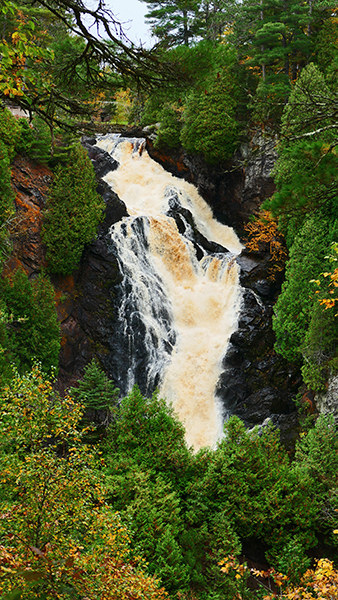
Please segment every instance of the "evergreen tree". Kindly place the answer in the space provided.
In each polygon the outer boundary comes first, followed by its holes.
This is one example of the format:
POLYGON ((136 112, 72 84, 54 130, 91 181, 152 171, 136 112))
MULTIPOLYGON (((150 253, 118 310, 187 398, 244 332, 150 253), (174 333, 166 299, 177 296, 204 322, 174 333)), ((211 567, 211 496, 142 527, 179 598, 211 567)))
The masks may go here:
POLYGON ((304 361, 302 368, 302 374, 304 382, 312 391, 325 391, 327 381, 330 375, 330 360, 334 355, 337 347, 338 337, 338 321, 336 317, 334 308, 325 309, 318 301, 315 301, 311 315, 309 326, 307 331, 301 348, 304 361))
POLYGON ((205 86, 201 86, 190 93, 187 99, 183 119, 183 128, 181 134, 181 139, 183 147, 190 152, 197 153, 203 153, 207 161, 212 163, 222 161, 230 158, 235 149, 238 137, 238 127, 235 116, 236 101, 232 75, 229 68, 225 67, 208 78, 205 86))
POLYGON ((187 46, 194 37, 198 35, 199 31, 199 25, 196 19, 198 8, 198 0, 144 0, 147 4, 150 11, 146 14, 146 18, 150 24, 152 33, 167 45, 178 45, 182 43, 187 46))
POLYGON ((94 358, 86 367, 84 371, 83 379, 78 382, 77 387, 70 388, 69 393, 74 399, 84 405, 86 410, 82 421, 82 425, 86 426, 90 425, 94 426, 95 434, 89 433, 87 437, 90 442, 97 441, 98 435, 105 433, 107 427, 114 417, 119 390, 98 365, 94 358))
POLYGON ((68 164, 64 167, 59 167, 56 174, 47 202, 47 211, 45 212, 42 232, 43 240, 46 245, 46 255, 49 270, 54 273, 59 273, 65 275, 71 273, 79 264, 85 244, 89 243, 95 236, 99 222, 103 217, 104 203, 96 191, 96 186, 94 170, 86 151, 78 144, 70 153, 68 164))
POLYGON ((104 372, 100 367, 94 358, 85 368, 83 379, 79 381, 77 387, 72 387, 70 390, 70 395, 79 402, 85 405, 86 408, 94 410, 110 410, 115 406, 119 391, 111 380, 110 381, 104 372))
POLYGON ((216 41, 224 34, 230 31, 238 15, 239 5, 238 0, 203 0, 199 6, 198 17, 200 25, 200 31, 203 38, 216 41))
POLYGON ((290 361, 301 360, 301 350, 310 321, 315 298, 313 285, 310 280, 317 278, 324 266, 324 259, 328 246, 328 235, 329 229, 327 223, 319 218, 312 217, 306 220, 302 228, 299 232, 290 250, 290 259, 286 267, 286 278, 275 306, 273 324, 276 337, 275 349, 290 361))
POLYGON ((6 356, 13 358, 14 362, 21 371, 31 370, 33 359, 40 361, 43 370, 48 373, 53 368, 57 368, 60 348, 60 329, 55 306, 55 294, 54 289, 47 276, 41 274, 30 283, 26 274, 22 269, 19 269, 8 278, 4 278, 0 283, 2 288, 0 294, 7 310, 7 314, 12 316, 8 326, 9 343, 6 349, 6 356))

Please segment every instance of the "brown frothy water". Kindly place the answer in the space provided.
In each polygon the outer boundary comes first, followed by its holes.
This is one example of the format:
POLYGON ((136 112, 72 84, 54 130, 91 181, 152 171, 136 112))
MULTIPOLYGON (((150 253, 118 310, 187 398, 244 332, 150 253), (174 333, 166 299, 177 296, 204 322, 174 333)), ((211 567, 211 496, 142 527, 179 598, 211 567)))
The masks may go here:
MULTIPOLYGON (((133 143, 123 141, 114 150, 113 155, 120 163, 118 170, 108 174, 105 179, 127 205, 128 212, 134 216, 147 216, 149 225, 148 239, 149 255, 156 270, 163 282, 172 307, 173 325, 177 334, 177 341, 171 356, 171 362, 165 367, 159 392, 170 401, 186 429, 186 439, 196 450, 204 446, 213 446, 221 436, 223 423, 222 406, 215 396, 215 388, 222 369, 221 364, 230 337, 237 327, 237 319, 241 298, 237 263, 226 255, 206 256, 198 262, 192 242, 180 235, 174 220, 164 214, 168 209, 168 191, 176 190, 181 206, 190 210, 199 229, 208 239, 221 244, 237 255, 242 247, 234 231, 213 219, 212 212, 193 186, 172 176, 150 158, 145 151, 141 154, 133 152, 133 143)), ((111 152, 115 142, 107 136, 97 144, 104 149, 111 152)))

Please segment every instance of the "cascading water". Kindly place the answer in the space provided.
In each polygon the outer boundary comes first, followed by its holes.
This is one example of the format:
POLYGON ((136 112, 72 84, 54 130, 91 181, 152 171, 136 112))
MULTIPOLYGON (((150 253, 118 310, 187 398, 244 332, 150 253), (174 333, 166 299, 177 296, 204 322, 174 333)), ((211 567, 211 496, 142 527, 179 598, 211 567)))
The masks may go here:
POLYGON ((215 395, 215 390, 222 368, 222 362, 231 334, 236 330, 241 298, 238 269, 235 256, 243 249, 233 229, 219 223, 213 218, 211 210, 192 185, 171 175, 150 158, 144 147, 146 141, 121 138, 116 135, 107 135, 100 138, 96 145, 112 155, 120 166, 106 175, 105 180, 125 203, 130 215, 111 227, 110 234, 115 245, 123 279, 121 285, 121 297, 119 309, 125 365, 124 381, 117 381, 123 391, 128 392, 134 383, 143 382, 143 391, 148 395, 158 386, 161 395, 170 402, 185 425, 187 442, 196 449, 207 445, 212 446, 221 435, 224 417, 222 405, 215 395))

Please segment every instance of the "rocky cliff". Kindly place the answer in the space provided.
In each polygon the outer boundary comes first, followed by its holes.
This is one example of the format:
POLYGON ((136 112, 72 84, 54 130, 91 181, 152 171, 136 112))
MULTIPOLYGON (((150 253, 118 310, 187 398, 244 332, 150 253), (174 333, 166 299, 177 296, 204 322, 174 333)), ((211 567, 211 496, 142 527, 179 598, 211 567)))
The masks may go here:
MULTIPOLYGON (((123 352, 116 350, 117 344, 124 343, 116 331, 116 312, 120 303, 119 292, 121 279, 113 245, 108 232, 110 226, 127 214, 123 203, 101 178, 116 166, 108 154, 94 146, 95 139, 85 139, 84 144, 94 165, 98 182, 98 190, 106 204, 105 218, 99 227, 97 238, 84 251, 80 266, 70 277, 52 277, 56 292, 58 313, 62 332, 62 345, 58 386, 61 391, 71 385, 82 375, 84 367, 95 355, 112 378, 122 368, 123 352)), ((269 419, 280 427, 285 441, 290 442, 298 425, 294 403, 292 402, 300 382, 298 370, 276 355, 273 349, 274 338, 271 326, 273 304, 280 288, 281 280, 271 284, 267 278, 268 254, 253 255, 244 250, 238 260, 241 267, 241 283, 244 288, 244 301, 238 329, 232 336, 229 350, 224 359, 224 370, 218 384, 217 393, 230 410, 242 418, 249 427, 265 422, 269 419)), ((235 226, 239 232, 251 213, 274 190, 270 175, 275 153, 271 145, 265 154, 261 139, 257 148, 242 149, 242 156, 237 158, 237 168, 224 170, 206 165, 201 158, 178 155, 165 156, 148 143, 150 154, 173 172, 194 182, 222 221, 235 226), (246 164, 242 161, 246 152, 246 164)), ((14 234, 14 250, 6 270, 22 265, 30 277, 34 277, 45 264, 44 251, 40 236, 42 212, 52 175, 48 169, 31 165, 27 160, 17 157, 13 167, 13 181, 16 192, 17 224, 14 234)))

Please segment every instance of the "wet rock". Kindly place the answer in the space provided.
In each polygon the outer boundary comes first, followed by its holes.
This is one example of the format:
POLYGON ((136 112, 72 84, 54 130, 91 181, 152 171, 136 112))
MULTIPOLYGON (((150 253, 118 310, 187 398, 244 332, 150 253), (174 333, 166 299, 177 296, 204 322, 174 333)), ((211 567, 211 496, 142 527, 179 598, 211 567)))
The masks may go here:
POLYGON ((338 376, 334 376, 329 379, 328 386, 327 390, 323 393, 317 393, 314 398, 315 403, 318 410, 320 414, 333 414, 335 422, 338 423, 338 376))
POLYGON ((212 208, 216 218, 222 222, 235 227, 238 232, 242 232, 243 225, 254 212, 258 210, 263 200, 271 196, 275 192, 275 187, 271 173, 277 157, 275 149, 276 139, 257 133, 247 144, 243 144, 232 160, 215 166, 207 163, 202 155, 190 155, 181 149, 167 151, 154 147, 153 141, 145 131, 147 138, 147 148, 151 157, 163 165, 165 169, 177 176, 182 177, 195 184, 199 192, 212 208))
POLYGON ((14 160, 12 167, 12 183, 15 194, 15 204, 16 216, 11 225, 11 232, 13 251, 4 268, 4 275, 18 268, 23 268, 29 277, 34 277, 46 266, 44 249, 42 243, 41 236, 42 212, 45 207, 45 202, 53 176, 52 172, 46 167, 42 165, 35 165, 25 158, 17 155, 14 160))
POLYGON ((230 252, 226 248, 215 242, 208 240, 198 229, 191 212, 180 204, 177 194, 175 194, 169 199, 168 203, 170 208, 166 214, 175 220, 179 232, 193 242, 196 252, 199 261, 205 254, 204 250, 208 253, 226 253, 230 252))
POLYGON ((92 144, 93 140, 96 142, 95 138, 84 138, 82 142, 88 153, 88 155, 92 162, 94 167, 97 178, 102 178, 110 172, 116 170, 119 166, 118 162, 114 159, 105 151, 92 144))
POLYGON ((267 279, 263 279, 257 281, 252 284, 252 289, 257 292, 260 296, 265 297, 269 297, 271 294, 271 287, 269 282, 267 279))
POLYGON ((239 416, 249 428, 260 425, 269 417, 272 424, 280 429, 282 441, 290 447, 294 444, 297 433, 298 420, 296 408, 293 401, 301 382, 300 374, 297 366, 288 363, 274 351, 275 338, 272 329, 273 301, 271 301, 271 284, 267 279, 268 261, 262 256, 253 259, 254 265, 249 264, 245 255, 244 265, 250 265, 242 275, 242 281, 244 281, 242 307, 238 322, 238 329, 232 334, 227 352, 222 363, 224 370, 217 384, 217 394, 222 401, 226 412, 239 416))

